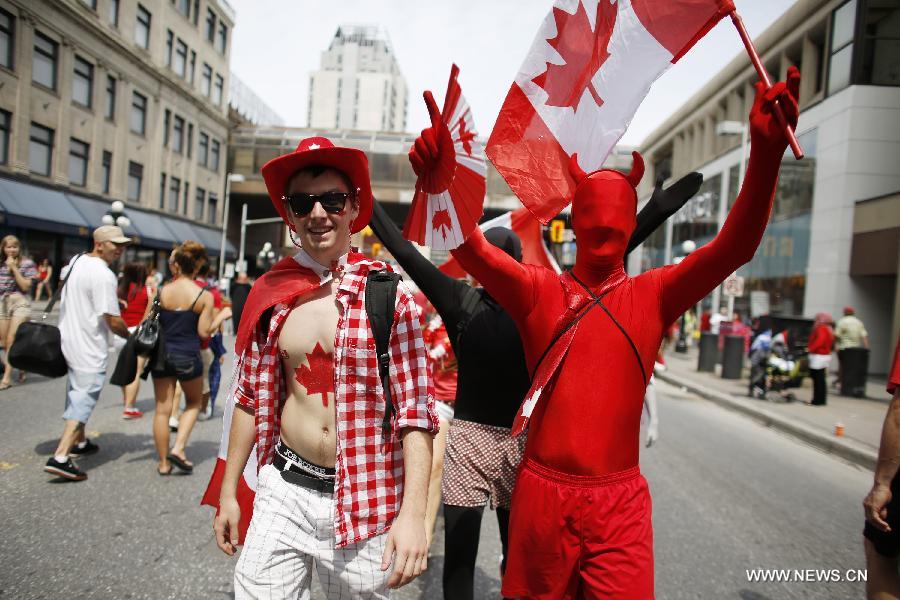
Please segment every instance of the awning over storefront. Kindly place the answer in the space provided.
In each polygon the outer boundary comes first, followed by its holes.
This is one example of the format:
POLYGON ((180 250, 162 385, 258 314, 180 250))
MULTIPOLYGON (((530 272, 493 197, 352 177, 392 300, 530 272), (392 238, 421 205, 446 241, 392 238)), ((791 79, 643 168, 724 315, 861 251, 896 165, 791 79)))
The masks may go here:
MULTIPOLYGON (((109 211, 110 203, 96 200, 75 194, 69 193, 63 193, 82 216, 92 230, 102 225, 102 218, 109 211)), ((138 244, 142 243, 142 234, 133 224, 128 227, 123 228, 125 235, 134 238, 134 242, 138 244)), ((130 219, 133 210, 129 209, 125 212, 130 219)))
POLYGON ((144 211, 126 206, 125 212, 131 221, 134 228, 139 232, 140 238, 140 245, 159 249, 170 250, 178 241, 170 229, 166 227, 161 216, 154 213, 144 211))
MULTIPOLYGON (((204 245, 208 254, 212 254, 216 255, 220 252, 221 244, 221 232, 207 227, 168 217, 162 217, 165 224, 173 233, 179 242, 190 239, 197 241, 204 245)), ((237 253, 235 247, 230 242, 226 244, 226 253, 228 256, 235 257, 237 253)))
POLYGON ((33 228, 66 235, 89 236, 95 227, 91 225, 62 192, 7 179, 0 179, 0 208, 4 210, 6 224, 13 227, 33 228))

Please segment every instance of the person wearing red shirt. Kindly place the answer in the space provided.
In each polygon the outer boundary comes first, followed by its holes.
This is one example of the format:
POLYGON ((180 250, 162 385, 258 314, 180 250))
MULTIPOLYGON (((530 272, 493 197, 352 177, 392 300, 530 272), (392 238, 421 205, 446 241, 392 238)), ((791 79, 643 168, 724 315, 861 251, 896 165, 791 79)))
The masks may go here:
POLYGON ((900 463, 900 338, 898 338, 893 359, 893 365, 887 382, 887 392, 893 396, 884 421, 873 486, 863 502, 866 520, 864 530, 864 543, 868 573, 866 588, 868 597, 884 600, 900 598, 900 575, 898 571, 900 552, 900 478, 897 474, 900 463))
MULTIPOLYGON (((526 449, 513 495, 510 520, 510 553, 502 587, 504 597, 553 598, 585 597, 652 598, 654 583, 651 502, 648 487, 638 467, 641 410, 650 373, 665 329, 739 267, 752 259, 768 221, 787 138, 772 109, 777 99, 792 127, 798 118, 799 72, 791 67, 787 80, 767 89, 759 82, 750 116, 751 149, 748 170, 740 193, 718 236, 680 262, 633 277, 625 273, 623 259, 636 221, 637 195, 635 190, 644 168, 637 152, 631 174, 606 169, 584 174, 574 156, 569 169, 577 186, 570 213, 577 247, 575 267, 562 275, 536 266, 521 264, 488 242, 478 227, 452 255, 512 317, 521 335, 532 385, 513 426, 514 435, 529 427, 526 449)), ((419 177, 441 163, 439 136, 450 136, 445 130, 425 130, 409 156, 419 177)))
POLYGON ((813 397, 810 405, 825 406, 827 397, 827 369, 831 360, 831 354, 834 342, 834 333, 831 325, 832 319, 829 314, 821 312, 816 315, 814 325, 808 341, 808 359, 810 376, 813 382, 813 397))
MULTIPOLYGON (((151 296, 150 290, 146 283, 148 272, 146 265, 139 262, 127 263, 123 268, 118 288, 119 301, 123 306, 121 314, 129 333, 133 333, 149 312, 152 304, 150 300, 151 296)), ((136 376, 132 382, 122 388, 124 408, 122 418, 128 420, 140 418, 143 414, 135 405, 140 386, 140 376, 143 371, 148 358, 138 354, 136 376)))

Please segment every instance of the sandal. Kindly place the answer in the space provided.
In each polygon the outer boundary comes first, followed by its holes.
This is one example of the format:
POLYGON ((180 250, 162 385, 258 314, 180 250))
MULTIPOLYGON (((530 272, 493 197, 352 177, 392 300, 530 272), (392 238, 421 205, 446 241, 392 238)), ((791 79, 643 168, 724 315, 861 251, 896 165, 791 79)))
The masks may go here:
POLYGON ((5 390, 11 388, 12 386, 11 382, 6 381, 2 381, 1 383, 0 381, 0 390, 5 390))
POLYGON ((158 475, 163 476, 168 476, 172 475, 174 466, 170 465, 168 470, 167 471, 163 471, 158 468, 157 467, 157 471, 158 475))
POLYGON ((26 381, 27 376, 25 371, 19 370, 18 379, 18 383, 23 385, 26 381))
POLYGON ((173 454, 169 454, 166 459, 182 471, 186 473, 191 473, 193 469, 193 464, 186 459, 185 459, 173 454))

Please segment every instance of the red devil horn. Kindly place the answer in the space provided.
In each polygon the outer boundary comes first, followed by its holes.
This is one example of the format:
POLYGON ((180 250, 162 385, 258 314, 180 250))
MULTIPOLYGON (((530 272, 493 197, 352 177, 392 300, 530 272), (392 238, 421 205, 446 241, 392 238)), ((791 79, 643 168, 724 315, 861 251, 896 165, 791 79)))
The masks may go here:
POLYGON ((626 177, 632 186, 636 189, 643 176, 645 168, 644 166, 644 162, 640 154, 636 151, 632 152, 633 160, 633 164, 631 170, 626 177))
POLYGON ((571 176, 574 180, 577 186, 587 175, 581 168, 578 163, 577 156, 577 152, 571 156, 569 163, 569 171, 571 176))

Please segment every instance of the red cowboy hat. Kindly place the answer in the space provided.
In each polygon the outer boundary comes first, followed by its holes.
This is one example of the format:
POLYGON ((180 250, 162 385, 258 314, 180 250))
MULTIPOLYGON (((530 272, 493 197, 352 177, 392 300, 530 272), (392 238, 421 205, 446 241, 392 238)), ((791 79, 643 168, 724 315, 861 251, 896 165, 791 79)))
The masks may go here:
POLYGON ((260 169, 271 200, 282 219, 290 226, 291 223, 286 212, 282 198, 285 194, 288 181, 295 173, 305 167, 314 165, 329 167, 341 172, 349 178, 357 194, 359 205, 359 214, 351 225, 351 233, 355 233, 363 229, 370 221, 373 203, 369 175, 368 162, 365 153, 357 149, 334 146, 331 141, 323 137, 312 137, 301 140, 295 151, 270 160, 260 169))

